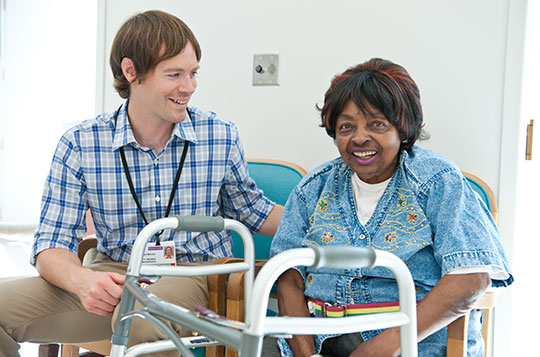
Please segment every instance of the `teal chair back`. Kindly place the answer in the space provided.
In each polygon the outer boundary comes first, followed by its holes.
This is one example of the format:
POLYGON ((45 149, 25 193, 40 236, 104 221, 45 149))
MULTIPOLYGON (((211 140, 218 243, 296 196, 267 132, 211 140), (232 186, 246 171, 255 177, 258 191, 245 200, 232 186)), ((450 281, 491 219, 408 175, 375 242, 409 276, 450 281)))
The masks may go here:
MULTIPOLYGON (((297 165, 283 161, 248 159, 248 168, 250 175, 256 183, 258 188, 261 189, 266 197, 280 205, 285 205, 290 194, 306 173, 305 170, 297 165)), ((272 237, 254 234, 255 250, 255 255, 256 259, 268 259, 272 237)), ((243 258, 243 245, 240 237, 233 233, 233 257, 243 258)))
POLYGON ((480 197, 484 202, 491 213, 496 223, 498 219, 498 211, 496 202, 495 197, 493 192, 486 182, 476 176, 466 172, 463 172, 463 174, 467 180, 474 191, 477 192, 480 197))
POLYGON ((466 177, 466 178, 471 186, 475 192, 477 192, 489 209, 491 210, 489 199, 487 193, 478 182, 477 182, 470 178, 466 177))

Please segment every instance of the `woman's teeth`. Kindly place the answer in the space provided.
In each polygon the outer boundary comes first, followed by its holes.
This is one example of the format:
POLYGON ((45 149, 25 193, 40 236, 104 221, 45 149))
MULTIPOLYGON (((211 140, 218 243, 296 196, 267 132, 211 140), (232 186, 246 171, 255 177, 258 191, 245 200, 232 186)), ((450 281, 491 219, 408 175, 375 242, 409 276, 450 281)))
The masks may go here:
POLYGON ((185 105, 183 104, 187 104, 187 99, 186 101, 171 99, 172 101, 178 104, 185 105))
POLYGON ((353 155, 357 157, 363 158, 370 157, 376 154, 376 151, 366 151, 362 152, 353 152, 353 155))

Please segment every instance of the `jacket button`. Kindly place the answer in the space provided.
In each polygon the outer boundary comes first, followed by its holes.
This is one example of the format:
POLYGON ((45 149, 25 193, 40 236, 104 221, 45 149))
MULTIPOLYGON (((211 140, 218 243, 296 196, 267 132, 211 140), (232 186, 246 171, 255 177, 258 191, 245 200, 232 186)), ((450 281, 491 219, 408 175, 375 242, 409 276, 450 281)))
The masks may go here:
POLYGON ((364 234, 362 234, 358 237, 362 240, 366 238, 366 235, 364 234))

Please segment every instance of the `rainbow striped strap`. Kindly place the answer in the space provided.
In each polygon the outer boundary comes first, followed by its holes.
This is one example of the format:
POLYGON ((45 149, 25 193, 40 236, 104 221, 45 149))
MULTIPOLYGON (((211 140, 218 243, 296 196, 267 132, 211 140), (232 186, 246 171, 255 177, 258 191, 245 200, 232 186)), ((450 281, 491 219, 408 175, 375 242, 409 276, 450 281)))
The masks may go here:
POLYGON ((309 297, 306 298, 310 313, 314 317, 331 317, 333 318, 338 317, 351 316, 384 312, 388 312, 399 311, 399 301, 376 303, 357 304, 339 305, 333 305, 320 300, 309 297))

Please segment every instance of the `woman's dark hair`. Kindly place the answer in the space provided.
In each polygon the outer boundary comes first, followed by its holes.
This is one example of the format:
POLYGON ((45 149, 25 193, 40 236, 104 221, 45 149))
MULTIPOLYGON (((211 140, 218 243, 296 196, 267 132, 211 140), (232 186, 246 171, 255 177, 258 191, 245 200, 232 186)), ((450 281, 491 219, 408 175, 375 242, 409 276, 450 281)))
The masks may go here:
POLYGON ((377 109, 398 129, 403 149, 410 149, 417 139, 426 139, 430 136, 423 131, 423 117, 419 89, 414 81, 403 67, 390 61, 378 58, 373 58, 368 61, 350 68, 341 74, 333 78, 330 87, 325 94, 324 105, 320 109, 322 122, 320 126, 325 128, 328 135, 334 138, 337 118, 342 112, 348 101, 352 100, 359 109, 365 114, 370 113, 370 107, 377 109))
POLYGON ((121 66, 123 58, 127 57, 133 61, 137 78, 140 82, 162 61, 175 56, 182 52, 188 43, 192 45, 199 62, 201 58, 201 49, 195 36, 188 26, 181 20, 175 16, 165 12, 156 10, 151 10, 131 16, 120 28, 113 42, 109 61, 114 79, 114 87, 122 98, 127 99, 130 94, 130 83, 124 76, 121 66))

